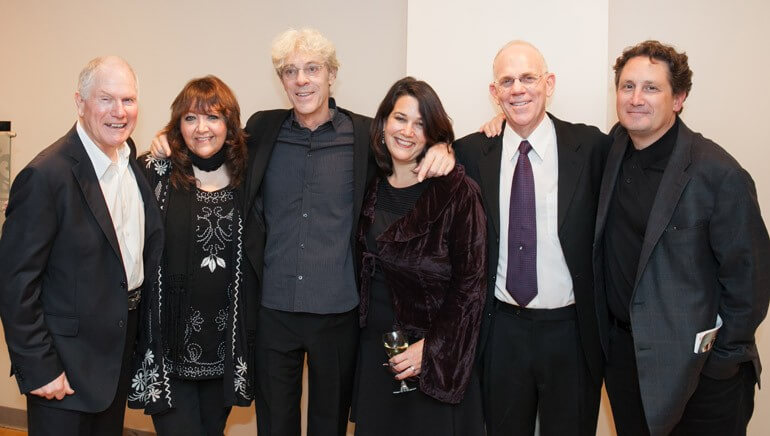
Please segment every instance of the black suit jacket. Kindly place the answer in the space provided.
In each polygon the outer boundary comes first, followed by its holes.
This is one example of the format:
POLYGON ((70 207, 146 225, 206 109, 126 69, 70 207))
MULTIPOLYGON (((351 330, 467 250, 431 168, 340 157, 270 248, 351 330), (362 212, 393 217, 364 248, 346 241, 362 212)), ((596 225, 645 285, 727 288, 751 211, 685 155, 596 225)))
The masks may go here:
MULTIPOLYGON (((245 187, 245 203, 246 227, 244 236, 247 255, 259 281, 258 292, 261 288, 266 232, 261 202, 258 198, 266 168, 280 131, 280 127, 291 113, 292 109, 282 109, 257 112, 250 117, 245 128, 248 137, 249 165, 245 187)), ((352 119, 354 132, 354 195, 353 220, 353 229, 357 228, 365 191, 369 181, 376 172, 376 167, 369 148, 371 119, 337 107, 337 109, 352 119)), ((355 232, 351 231, 350 237, 351 247, 355 246, 355 232)), ((260 300, 260 296, 253 300, 258 305, 260 300)))
MULTIPOLYGON (((642 400, 648 425, 652 435, 667 435, 680 419, 688 400, 696 388, 701 374, 722 379, 735 374, 740 363, 752 361, 759 377, 760 363, 754 337, 755 330, 766 314, 770 295, 770 241, 760 213, 753 181, 747 172, 722 148, 680 122, 677 139, 657 192, 647 224, 629 309, 634 340, 642 400), (694 354, 696 333, 714 327, 718 313, 724 321, 710 352, 694 354)), ((595 270, 599 320, 603 346, 607 347, 609 326, 603 271, 604 258, 613 254, 605 253, 603 243, 604 228, 618 174, 629 139, 627 130, 617 125, 613 130, 614 139, 603 178, 595 237, 595 270)))
MULTIPOLYGON (((43 386, 65 371, 75 393, 59 401, 30 396, 31 400, 53 407, 93 413, 106 409, 114 398, 120 373, 126 332, 127 306, 127 279, 112 221, 92 164, 74 126, 66 135, 40 153, 18 175, 13 183, 0 245, 0 309, 14 374, 23 394, 43 386)), ((130 162, 144 202, 145 214, 145 242, 144 251, 145 275, 155 270, 162 250, 162 232, 160 215, 149 187, 136 164, 133 142, 129 140, 132 151, 130 162)))
MULTIPOLYGON (((595 127, 564 122, 548 114, 554 124, 557 139, 558 159, 558 233, 565 259, 572 278, 577 312, 580 339, 587 363, 595 383, 600 384, 603 376, 603 361, 596 318, 593 285, 593 272, 591 263, 592 239, 602 173, 610 140, 595 127)), ((500 163, 502 154, 502 135, 489 139, 481 133, 475 133, 458 140, 455 144, 458 162, 464 165, 468 174, 480 185, 487 215, 488 234, 488 288, 479 346, 479 356, 483 352, 490 329, 493 324, 493 307, 499 250, 500 221, 499 186, 500 163)))

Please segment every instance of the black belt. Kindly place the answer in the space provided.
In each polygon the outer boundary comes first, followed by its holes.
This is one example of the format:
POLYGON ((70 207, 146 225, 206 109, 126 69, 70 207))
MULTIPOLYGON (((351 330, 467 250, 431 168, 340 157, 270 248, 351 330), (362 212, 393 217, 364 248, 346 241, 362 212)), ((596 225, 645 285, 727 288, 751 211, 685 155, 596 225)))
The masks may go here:
POLYGON ((131 311, 137 309, 138 306, 141 299, 141 292, 142 288, 141 286, 127 292, 128 298, 128 310, 131 311))
POLYGON ((495 298, 494 307, 499 311, 513 315, 521 318, 538 321, 558 321, 576 319, 576 314, 575 303, 564 307, 551 309, 535 309, 518 306, 506 303, 495 298))
POLYGON ((610 314, 611 322, 612 324, 618 328, 627 332, 630 333, 632 332, 632 327, 630 323, 620 320, 611 315, 610 314))

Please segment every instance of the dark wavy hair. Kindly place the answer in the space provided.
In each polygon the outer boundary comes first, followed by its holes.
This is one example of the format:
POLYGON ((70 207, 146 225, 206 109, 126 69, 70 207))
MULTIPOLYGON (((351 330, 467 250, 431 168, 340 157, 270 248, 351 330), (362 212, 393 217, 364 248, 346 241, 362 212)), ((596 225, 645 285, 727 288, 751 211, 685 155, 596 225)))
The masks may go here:
POLYGON ((689 95, 692 85, 692 75, 693 73, 688 64, 688 57, 685 52, 680 53, 672 46, 664 44, 656 40, 647 40, 631 47, 626 48, 621 55, 618 57, 614 66, 615 76, 615 87, 618 88, 620 76, 624 67, 629 60, 635 57, 642 56, 646 56, 652 61, 658 61, 666 63, 669 71, 668 75, 670 84, 674 95, 678 95, 682 93, 689 95))
POLYGON ((451 120, 447 114, 438 96, 431 86, 425 82, 409 76, 396 81, 386 94, 379 107, 372 123, 370 132, 371 146, 375 159, 380 170, 385 176, 390 176, 393 171, 392 158, 384 142, 384 125, 393 110, 397 100, 401 97, 407 95, 414 97, 418 101, 419 111, 423 122, 426 145, 422 153, 418 158, 418 162, 423 158, 428 148, 436 143, 443 142, 449 144, 454 141, 454 135, 451 120))
POLYGON ((230 187, 239 186, 244 181, 247 159, 246 136, 241 127, 239 104, 233 92, 224 82, 215 76, 209 75, 204 77, 190 80, 176 97, 171 106, 171 117, 165 129, 171 152, 172 169, 170 180, 173 186, 178 189, 192 189, 196 184, 191 162, 188 153, 188 148, 184 141, 181 131, 180 125, 182 117, 191 110, 202 113, 219 113, 225 121, 227 132, 224 145, 226 156, 225 164, 230 174, 230 187))

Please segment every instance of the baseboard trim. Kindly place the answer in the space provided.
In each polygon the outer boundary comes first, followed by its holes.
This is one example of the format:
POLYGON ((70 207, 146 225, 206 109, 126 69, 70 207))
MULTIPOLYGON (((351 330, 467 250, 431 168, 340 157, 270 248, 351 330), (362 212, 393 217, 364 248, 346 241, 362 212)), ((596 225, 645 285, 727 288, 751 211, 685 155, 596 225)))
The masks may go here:
MULTIPOLYGON (((15 429, 26 431, 27 429, 27 423, 26 410, 18 409, 4 406, 0 406, 0 426, 15 429)), ((155 433, 146 431, 127 428, 124 427, 123 436, 155 436, 155 433)))

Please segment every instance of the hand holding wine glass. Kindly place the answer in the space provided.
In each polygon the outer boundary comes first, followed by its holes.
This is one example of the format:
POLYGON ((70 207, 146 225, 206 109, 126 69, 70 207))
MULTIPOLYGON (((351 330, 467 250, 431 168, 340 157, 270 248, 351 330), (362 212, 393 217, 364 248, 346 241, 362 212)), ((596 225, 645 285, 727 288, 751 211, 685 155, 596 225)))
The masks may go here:
POLYGON ((390 359, 389 363, 383 365, 389 366, 392 371, 397 372, 396 380, 400 380, 400 386, 396 388, 393 392, 395 394, 413 391, 417 388, 408 386, 404 378, 409 377, 409 375, 399 378, 405 371, 394 369, 399 365, 409 367, 412 374, 416 371, 414 367, 410 365, 406 365, 409 362, 403 357, 397 360, 401 363, 397 364, 393 361, 410 348, 407 340, 404 334, 400 331, 393 331, 384 334, 382 338, 386 353, 390 359))
POLYGON ((393 370, 396 374, 396 380, 402 380, 417 376, 421 373, 421 366, 422 360, 424 339, 421 340, 409 345, 406 350, 392 357, 389 361, 393 370))

